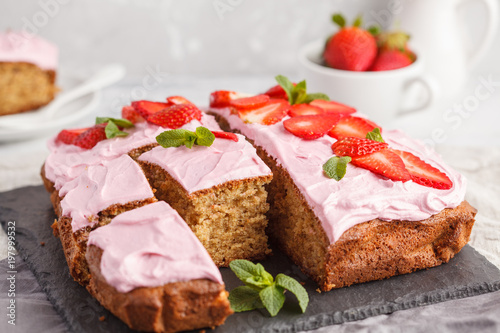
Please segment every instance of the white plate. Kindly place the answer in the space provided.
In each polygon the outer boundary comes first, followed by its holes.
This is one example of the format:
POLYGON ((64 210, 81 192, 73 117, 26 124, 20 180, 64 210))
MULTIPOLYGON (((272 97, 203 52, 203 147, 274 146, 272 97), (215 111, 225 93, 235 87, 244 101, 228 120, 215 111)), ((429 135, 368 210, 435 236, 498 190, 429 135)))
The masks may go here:
MULTIPOLYGON (((100 96, 100 90, 83 96, 67 103, 56 112, 52 118, 40 122, 33 128, 0 128, 0 142, 4 142, 25 140, 47 135, 63 128, 68 125, 73 124, 85 117, 97 106, 100 96)), ((12 115, 0 116, 0 124, 4 118, 10 122, 15 121, 20 123, 32 120, 38 112, 44 109, 43 107, 36 110, 12 115)), ((57 85, 65 92, 81 84, 84 80, 71 77, 59 76, 57 85)))

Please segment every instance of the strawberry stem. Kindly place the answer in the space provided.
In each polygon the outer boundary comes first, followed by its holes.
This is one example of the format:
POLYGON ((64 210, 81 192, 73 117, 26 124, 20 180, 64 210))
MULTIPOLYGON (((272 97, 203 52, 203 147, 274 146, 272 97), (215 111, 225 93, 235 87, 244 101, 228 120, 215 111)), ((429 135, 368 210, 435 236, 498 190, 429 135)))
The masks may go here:
POLYGON ((337 13, 332 16, 332 21, 336 24, 341 28, 344 28, 346 23, 345 19, 342 14, 337 13))

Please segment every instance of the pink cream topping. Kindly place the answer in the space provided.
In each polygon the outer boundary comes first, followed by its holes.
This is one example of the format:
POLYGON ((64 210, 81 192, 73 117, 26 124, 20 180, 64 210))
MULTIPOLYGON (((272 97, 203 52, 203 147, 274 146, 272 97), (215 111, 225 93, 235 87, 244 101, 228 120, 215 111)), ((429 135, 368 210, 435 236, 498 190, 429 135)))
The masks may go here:
POLYGON ((94 225, 98 220, 97 214, 103 210, 114 204, 125 204, 132 201, 152 198, 154 195, 150 186, 146 178, 138 164, 127 155, 123 155, 113 160, 104 160, 98 164, 86 166, 78 177, 68 182, 61 188, 61 192, 66 194, 61 202, 62 215, 72 217, 71 223, 73 232, 85 227, 94 225))
POLYGON ((44 70, 56 70, 58 63, 58 48, 53 44, 37 36, 25 33, 9 32, 4 33, 0 33, 0 62, 25 62, 34 64, 44 70))
POLYGON ((102 273, 107 282, 120 292, 125 293, 139 287, 156 287, 168 283, 198 279, 208 279, 223 285, 222 277, 207 252, 190 229, 174 209, 164 202, 160 201, 121 214, 114 218, 110 223, 91 232, 89 236, 88 244, 97 246, 103 250, 100 267, 102 273))
MULTIPOLYGON (((87 166, 98 164, 104 160, 111 160, 129 152, 137 148, 152 144, 156 144, 156 136, 168 129, 144 122, 136 124, 134 128, 124 130, 130 134, 125 137, 119 137, 98 142, 96 146, 89 150, 83 149, 77 146, 65 144, 56 141, 57 134, 48 143, 48 147, 51 152, 45 163, 45 172, 47 179, 53 182, 56 189, 61 189, 62 185, 76 178, 87 166)), ((213 130, 220 130, 212 116, 204 114, 201 123, 213 130)), ((59 194, 64 196, 64 192, 59 194)), ((201 124, 197 122, 198 126, 201 124)), ((189 124, 183 127, 189 126, 189 124)))
MULTIPOLYGON (((233 180, 239 180, 262 176, 271 174, 271 170, 267 166, 257 155, 255 148, 245 140, 244 136, 238 135, 239 141, 235 142, 231 140, 216 138, 211 147, 199 146, 194 146, 190 149, 184 146, 173 148, 164 148, 159 146, 141 155, 138 160, 155 164, 161 167, 175 179, 190 193, 209 188, 233 180)), ((199 125, 196 121, 192 121, 186 129, 193 130, 199 125)))
POLYGON ((327 235, 333 244, 345 231, 357 224, 377 218, 384 220, 406 220, 415 221, 428 218, 446 208, 454 208, 464 200, 466 188, 466 179, 457 172, 446 165, 436 152, 427 152, 421 143, 408 137, 400 131, 384 131, 383 136, 392 148, 409 151, 433 166, 445 172, 453 182, 453 187, 449 190, 440 190, 422 186, 411 181, 404 182, 388 180, 369 171, 349 164, 344 178, 338 182, 325 176, 321 167, 333 154, 331 146, 336 140, 328 136, 313 140, 304 140, 291 134, 284 129, 282 122, 269 126, 257 124, 246 124, 236 115, 231 114, 228 108, 210 110, 225 117, 229 122, 231 128, 239 130, 278 161, 280 165, 286 169, 314 212, 318 216, 327 235))

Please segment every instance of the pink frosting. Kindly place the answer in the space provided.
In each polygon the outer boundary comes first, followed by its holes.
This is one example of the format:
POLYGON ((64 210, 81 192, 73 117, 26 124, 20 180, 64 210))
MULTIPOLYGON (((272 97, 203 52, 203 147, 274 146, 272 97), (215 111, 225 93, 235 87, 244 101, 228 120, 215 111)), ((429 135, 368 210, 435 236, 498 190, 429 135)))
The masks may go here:
POLYGON ((65 195, 61 202, 62 216, 68 216, 72 218, 72 228, 73 232, 85 227, 94 225, 98 220, 97 214, 103 210, 114 204, 125 204, 132 201, 152 198, 154 195, 148 182, 140 167, 127 155, 123 155, 115 159, 109 160, 103 160, 101 163, 87 166, 78 177, 64 184, 60 192, 65 195))
POLYGON ((455 185, 449 190, 440 190, 422 186, 411 181, 404 182, 388 180, 369 171, 349 164, 344 178, 338 182, 325 176, 322 169, 323 164, 333 155, 331 146, 336 140, 328 136, 315 140, 304 140, 293 135, 285 130, 281 122, 270 126, 255 124, 246 124, 237 116, 230 113, 228 108, 210 110, 225 117, 233 129, 239 130, 279 162, 286 169, 316 215, 320 220, 325 231, 331 242, 338 240, 343 233, 354 225, 377 218, 384 220, 408 220, 413 221, 425 219, 447 208, 455 208, 465 199, 466 181, 464 177, 446 165, 435 152, 427 152, 422 144, 397 131, 384 131, 383 136, 392 148, 409 151, 447 174, 455 185))
POLYGON ((215 266, 207 252, 177 212, 164 202, 160 201, 121 214, 114 218, 110 223, 91 232, 89 236, 88 244, 97 246, 103 250, 100 268, 105 280, 120 292, 125 293, 139 287, 154 287, 173 282, 186 281, 197 279, 208 279, 221 284, 223 283, 219 270, 215 266))
POLYGON ((158 165, 165 170, 185 188, 188 193, 192 193, 203 189, 207 189, 220 184, 233 180, 238 180, 272 174, 270 170, 257 155, 255 148, 246 141, 245 137, 238 135, 238 143, 230 140, 216 138, 213 144, 209 147, 199 146, 195 146, 190 149, 186 147, 170 148, 157 147, 141 155, 138 160, 149 162, 158 165))
POLYGON ((26 62, 34 64, 45 70, 56 70, 58 63, 58 48, 53 44, 37 36, 24 33, 10 32, 0 33, 0 62, 26 62))
MULTIPOLYGON (((134 149, 151 144, 156 143, 156 136, 166 130, 165 128, 144 122, 136 124, 134 128, 124 130, 130 134, 125 137, 119 137, 100 141, 96 146, 89 150, 83 149, 79 147, 58 142, 56 140, 57 135, 47 142, 50 153, 45 163, 45 174, 47 178, 53 182, 56 189, 58 190, 67 182, 77 177, 87 166, 97 164, 104 160, 110 160, 128 153, 134 149)), ((213 117, 204 114, 201 123, 196 121, 186 125, 182 128, 191 128, 202 125, 214 130, 220 130, 213 117)))

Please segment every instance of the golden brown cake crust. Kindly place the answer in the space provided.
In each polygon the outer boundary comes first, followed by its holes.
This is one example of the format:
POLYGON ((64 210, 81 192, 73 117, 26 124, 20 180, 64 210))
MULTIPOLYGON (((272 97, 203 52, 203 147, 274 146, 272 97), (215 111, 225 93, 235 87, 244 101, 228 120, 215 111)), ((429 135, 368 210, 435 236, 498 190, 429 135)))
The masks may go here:
POLYGON ((56 72, 53 70, 43 70, 34 64, 23 62, 0 62, 0 116, 19 113, 34 110, 46 105, 53 100, 59 89, 55 86, 56 72))
POLYGON ((147 331, 164 332, 172 332, 218 326, 224 323, 227 316, 233 313, 227 300, 227 293, 222 285, 209 280, 193 280, 186 282, 180 282, 170 283, 160 287, 137 288, 127 293, 121 293, 107 283, 100 271, 100 261, 103 251, 97 247, 90 245, 87 254, 87 259, 92 277, 87 287, 88 291, 104 306, 128 325, 132 329, 147 331))

